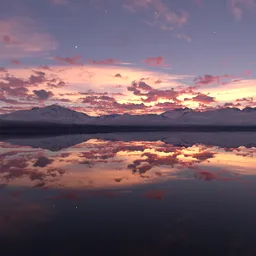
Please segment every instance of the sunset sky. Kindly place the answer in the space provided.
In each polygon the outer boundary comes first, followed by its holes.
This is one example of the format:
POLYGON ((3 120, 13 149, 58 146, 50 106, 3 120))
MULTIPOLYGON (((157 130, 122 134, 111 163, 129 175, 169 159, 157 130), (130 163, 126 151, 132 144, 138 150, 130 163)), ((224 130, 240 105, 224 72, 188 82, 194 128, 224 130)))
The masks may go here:
POLYGON ((0 114, 33 107, 57 104, 93 115, 130 113, 131 114, 158 113, 177 108, 187 107, 200 110, 227 107, 237 107, 241 109, 247 106, 256 107, 255 99, 256 93, 256 36, 255 32, 256 16, 256 0, 87 0, 1 0, 0 17, 0 114))

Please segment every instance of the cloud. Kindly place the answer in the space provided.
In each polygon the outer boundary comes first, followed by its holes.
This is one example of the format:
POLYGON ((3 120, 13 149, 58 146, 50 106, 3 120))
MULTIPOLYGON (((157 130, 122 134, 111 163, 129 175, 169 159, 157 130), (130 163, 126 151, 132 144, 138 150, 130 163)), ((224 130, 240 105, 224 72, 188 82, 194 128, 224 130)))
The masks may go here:
POLYGON ((127 91, 138 92, 138 90, 150 91, 154 89, 149 85, 142 81, 136 82, 137 81, 133 81, 131 86, 126 88, 129 90, 127 91))
POLYGON ((34 167, 38 167, 42 168, 46 167, 46 166, 51 164, 51 162, 52 164, 54 160, 50 159, 46 157, 39 157, 33 165, 34 167))
POLYGON ((111 113, 117 113, 121 114, 126 112, 127 110, 131 111, 132 110, 141 110, 146 108, 146 106, 142 103, 137 104, 133 103, 121 103, 117 102, 115 98, 105 95, 98 96, 92 95, 94 96, 88 96, 85 98, 80 98, 81 102, 93 106, 93 108, 97 108, 98 111, 102 111, 106 113, 110 112, 111 113))
POLYGON ((145 197, 149 199, 161 200, 164 199, 165 194, 167 194, 167 191, 161 190, 149 190, 151 191, 147 191, 144 195, 143 193, 143 197, 145 197))
POLYGON ((246 98, 236 99, 236 102, 253 102, 254 100, 254 98, 253 97, 250 97, 246 98))
POLYGON ((205 161, 215 157, 216 153, 217 152, 204 151, 202 152, 196 153, 192 155, 192 157, 197 159, 201 161, 205 161))
MULTIPOLYGON (((1 73, 0 87, 6 99, 15 100, 19 102, 25 102, 29 105, 21 105, 23 109, 38 103, 32 90, 41 90, 50 91, 56 96, 49 99, 59 104, 63 101, 66 106, 72 108, 74 107, 90 115, 115 114, 128 113, 133 114, 158 113, 177 108, 188 107, 194 109, 200 108, 200 110, 222 106, 226 103, 240 103, 242 107, 253 106, 251 102, 236 102, 234 100, 251 97, 256 97, 255 80, 241 80, 235 83, 231 83, 232 79, 227 75, 213 76, 213 75, 197 77, 196 81, 193 81, 194 76, 169 74, 163 71, 159 72, 149 71, 140 68, 106 65, 103 69, 101 65, 75 65, 71 66, 62 65, 58 66, 49 66, 30 69, 18 66, 14 68, 10 67, 7 72, 1 73), (208 84, 212 81, 220 81, 212 86, 202 86, 198 84, 208 84), (198 93, 214 98, 215 102, 208 98, 204 100, 198 93), (87 99, 88 103, 82 103, 87 96, 97 96, 98 98, 87 99), (230 85, 223 86, 224 80, 231 80, 230 85), (115 77, 115 74, 119 74, 128 79, 122 79, 115 77), (160 78, 161 84, 155 83, 160 78), (201 99, 206 103, 195 101, 201 99), (109 96, 100 98, 100 96, 109 96), (195 82, 200 83, 195 85, 195 82)), ((1 107, 9 105, 6 103, 2 102, 1 107)), ((9 109, 2 109, 2 112, 9 109)))
POLYGON ((177 34, 174 36, 180 39, 183 39, 189 42, 193 41, 192 40, 188 35, 182 34, 177 34))
POLYGON ((12 59, 14 60, 11 60, 11 64, 17 65, 21 65, 22 63, 22 62, 16 59, 12 59))
POLYGON ((59 88, 63 87, 67 85, 68 84, 61 80, 59 81, 55 80, 57 79, 52 79, 48 84, 47 82, 47 87, 52 88, 59 88))
POLYGON ((180 108, 184 108, 184 105, 180 104, 181 103, 171 102, 163 102, 155 104, 155 107, 158 107, 160 112, 162 112, 175 109, 180 108))
POLYGON ((200 76, 194 79, 195 84, 198 85, 207 85, 216 83, 217 84, 221 84, 221 79, 229 79, 234 77, 224 74, 226 75, 220 76, 215 76, 207 74, 202 77, 200 76))
POLYGON ((47 70, 51 70, 49 66, 45 65, 41 66, 40 65, 40 69, 47 70))
POLYGON ((46 100, 53 96, 54 95, 51 91, 47 91, 43 89, 41 90, 33 90, 34 94, 41 100, 46 100))
POLYGON ((157 56, 159 57, 150 57, 144 60, 142 60, 142 62, 150 66, 156 66, 165 67, 170 66, 169 64, 165 64, 164 62, 164 58, 161 56, 157 56))
POLYGON ((145 83, 146 82, 140 81, 138 84, 135 80, 133 83, 132 81, 132 85, 127 87, 127 90, 133 92, 134 95, 138 96, 142 96, 141 101, 145 103, 155 102, 159 100, 160 99, 168 99, 176 102, 180 101, 176 98, 183 93, 174 90, 173 88, 169 90, 160 90, 152 88, 152 87, 145 83))
POLYGON ((253 74, 252 70, 245 70, 243 73, 243 75, 250 76, 253 74))
POLYGON ((256 4, 254 0, 229 0, 229 5, 232 13, 235 18, 235 19, 240 20, 243 18, 244 10, 247 9, 249 10, 254 8, 255 6, 256 8, 256 4))
POLYGON ((0 44, 2 41, 2 47, 0 47, 0 57, 5 59, 16 58, 28 57, 41 55, 51 51, 52 49, 58 45, 54 38, 49 34, 45 32, 40 25, 32 19, 27 17, 18 17, 16 18, 4 19, 0 19, 0 44))
POLYGON ((6 73, 7 71, 4 67, 0 67, 0 73, 6 73))
MULTIPOLYGON (((46 73, 38 70, 31 70, 32 75, 31 73, 28 78, 21 78, 14 76, 10 74, 6 71, 1 77, 0 84, 2 95, 9 96, 17 98, 22 98, 22 100, 26 100, 28 104, 33 104, 33 96, 32 98, 30 97, 34 95, 29 93, 35 88, 42 87, 54 88, 58 88, 66 86, 66 83, 60 79, 55 75, 56 78, 52 78, 48 77, 46 73)), ((5 98, 4 102, 9 103, 11 102, 11 99, 6 100, 5 98)), ((14 100, 13 103, 15 104, 14 100)))
POLYGON ((122 78, 122 75, 119 73, 118 73, 113 77, 122 78))
POLYGON ((226 103, 222 106, 223 108, 232 107, 232 108, 235 107, 239 107, 243 106, 239 103, 235 103, 237 104, 231 102, 230 103, 226 103))
POLYGON ((193 1, 198 7, 202 7, 203 5, 203 0, 193 0, 193 1))
POLYGON ((2 92, 3 92, 10 96, 19 97, 27 96, 29 91, 27 88, 23 87, 18 87, 14 88, 10 87, 7 85, 0 84, 2 92))
POLYGON ((159 79, 155 81, 155 84, 159 84, 163 83, 163 81, 159 79))
POLYGON ((0 97, 0 101, 8 104, 16 104, 14 105, 18 104, 20 104, 22 103, 16 100, 10 99, 4 97, 0 97))
POLYGON ((81 56, 79 55, 77 55, 73 57, 65 57, 55 56, 54 59, 55 60, 59 62, 61 64, 68 64, 75 65, 79 65, 83 64, 79 61, 81 61, 81 56))
POLYGON ((87 63, 95 65, 112 65, 121 64, 121 62, 117 60, 110 58, 109 59, 103 60, 92 60, 88 59, 87 62, 87 63))
POLYGON ((175 12, 169 8, 166 2, 167 1, 157 0, 125 0, 124 7, 131 12, 135 13, 136 12, 140 10, 142 10, 151 9, 154 14, 152 18, 153 21, 148 21, 147 23, 152 26, 156 26, 164 30, 172 30, 172 26, 180 27, 186 24, 187 24, 189 16, 187 12, 183 11, 175 12))
POLYGON ((1 42, 5 45, 15 45, 19 44, 19 41, 14 40, 8 35, 3 35, 0 37, 1 41, 0 42, 1 42))
POLYGON ((215 102, 215 98, 201 93, 199 94, 195 97, 192 98, 192 102, 193 101, 199 102, 207 104, 215 102))

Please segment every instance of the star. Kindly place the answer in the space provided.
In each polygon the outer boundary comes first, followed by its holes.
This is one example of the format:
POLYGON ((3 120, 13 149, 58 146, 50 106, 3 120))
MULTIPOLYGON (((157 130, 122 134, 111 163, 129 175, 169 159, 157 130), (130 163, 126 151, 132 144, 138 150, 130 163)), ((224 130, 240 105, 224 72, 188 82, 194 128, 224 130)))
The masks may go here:
POLYGON ((76 50, 78 47, 79 46, 75 46, 76 50))
POLYGON ((106 8, 105 13, 108 13, 108 10, 106 8))

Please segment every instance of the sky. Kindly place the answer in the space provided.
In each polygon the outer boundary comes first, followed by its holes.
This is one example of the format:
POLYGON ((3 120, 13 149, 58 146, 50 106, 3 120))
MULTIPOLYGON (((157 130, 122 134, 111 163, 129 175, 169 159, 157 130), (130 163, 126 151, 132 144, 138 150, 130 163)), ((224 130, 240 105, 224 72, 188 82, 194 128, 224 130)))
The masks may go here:
POLYGON ((8 113, 13 111, 56 104, 92 115, 117 114, 127 113, 132 114, 160 113, 177 108, 190 108, 200 111, 229 107, 243 108, 248 107, 255 107, 256 84, 256 35, 255 31, 256 17, 256 0, 93 0, 1 0, 0 17, 0 114, 8 113))

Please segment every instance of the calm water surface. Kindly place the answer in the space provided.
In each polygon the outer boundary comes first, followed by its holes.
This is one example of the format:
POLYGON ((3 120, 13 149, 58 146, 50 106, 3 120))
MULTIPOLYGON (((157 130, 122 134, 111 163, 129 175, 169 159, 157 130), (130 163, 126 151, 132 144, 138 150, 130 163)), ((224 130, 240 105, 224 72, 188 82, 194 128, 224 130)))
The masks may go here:
POLYGON ((14 256, 23 253, 30 255, 184 255, 256 255, 255 231, 256 227, 256 133, 167 133, 104 134, 88 135, 70 135, 54 137, 10 138, 4 137, 0 138, 0 250, 14 256))

